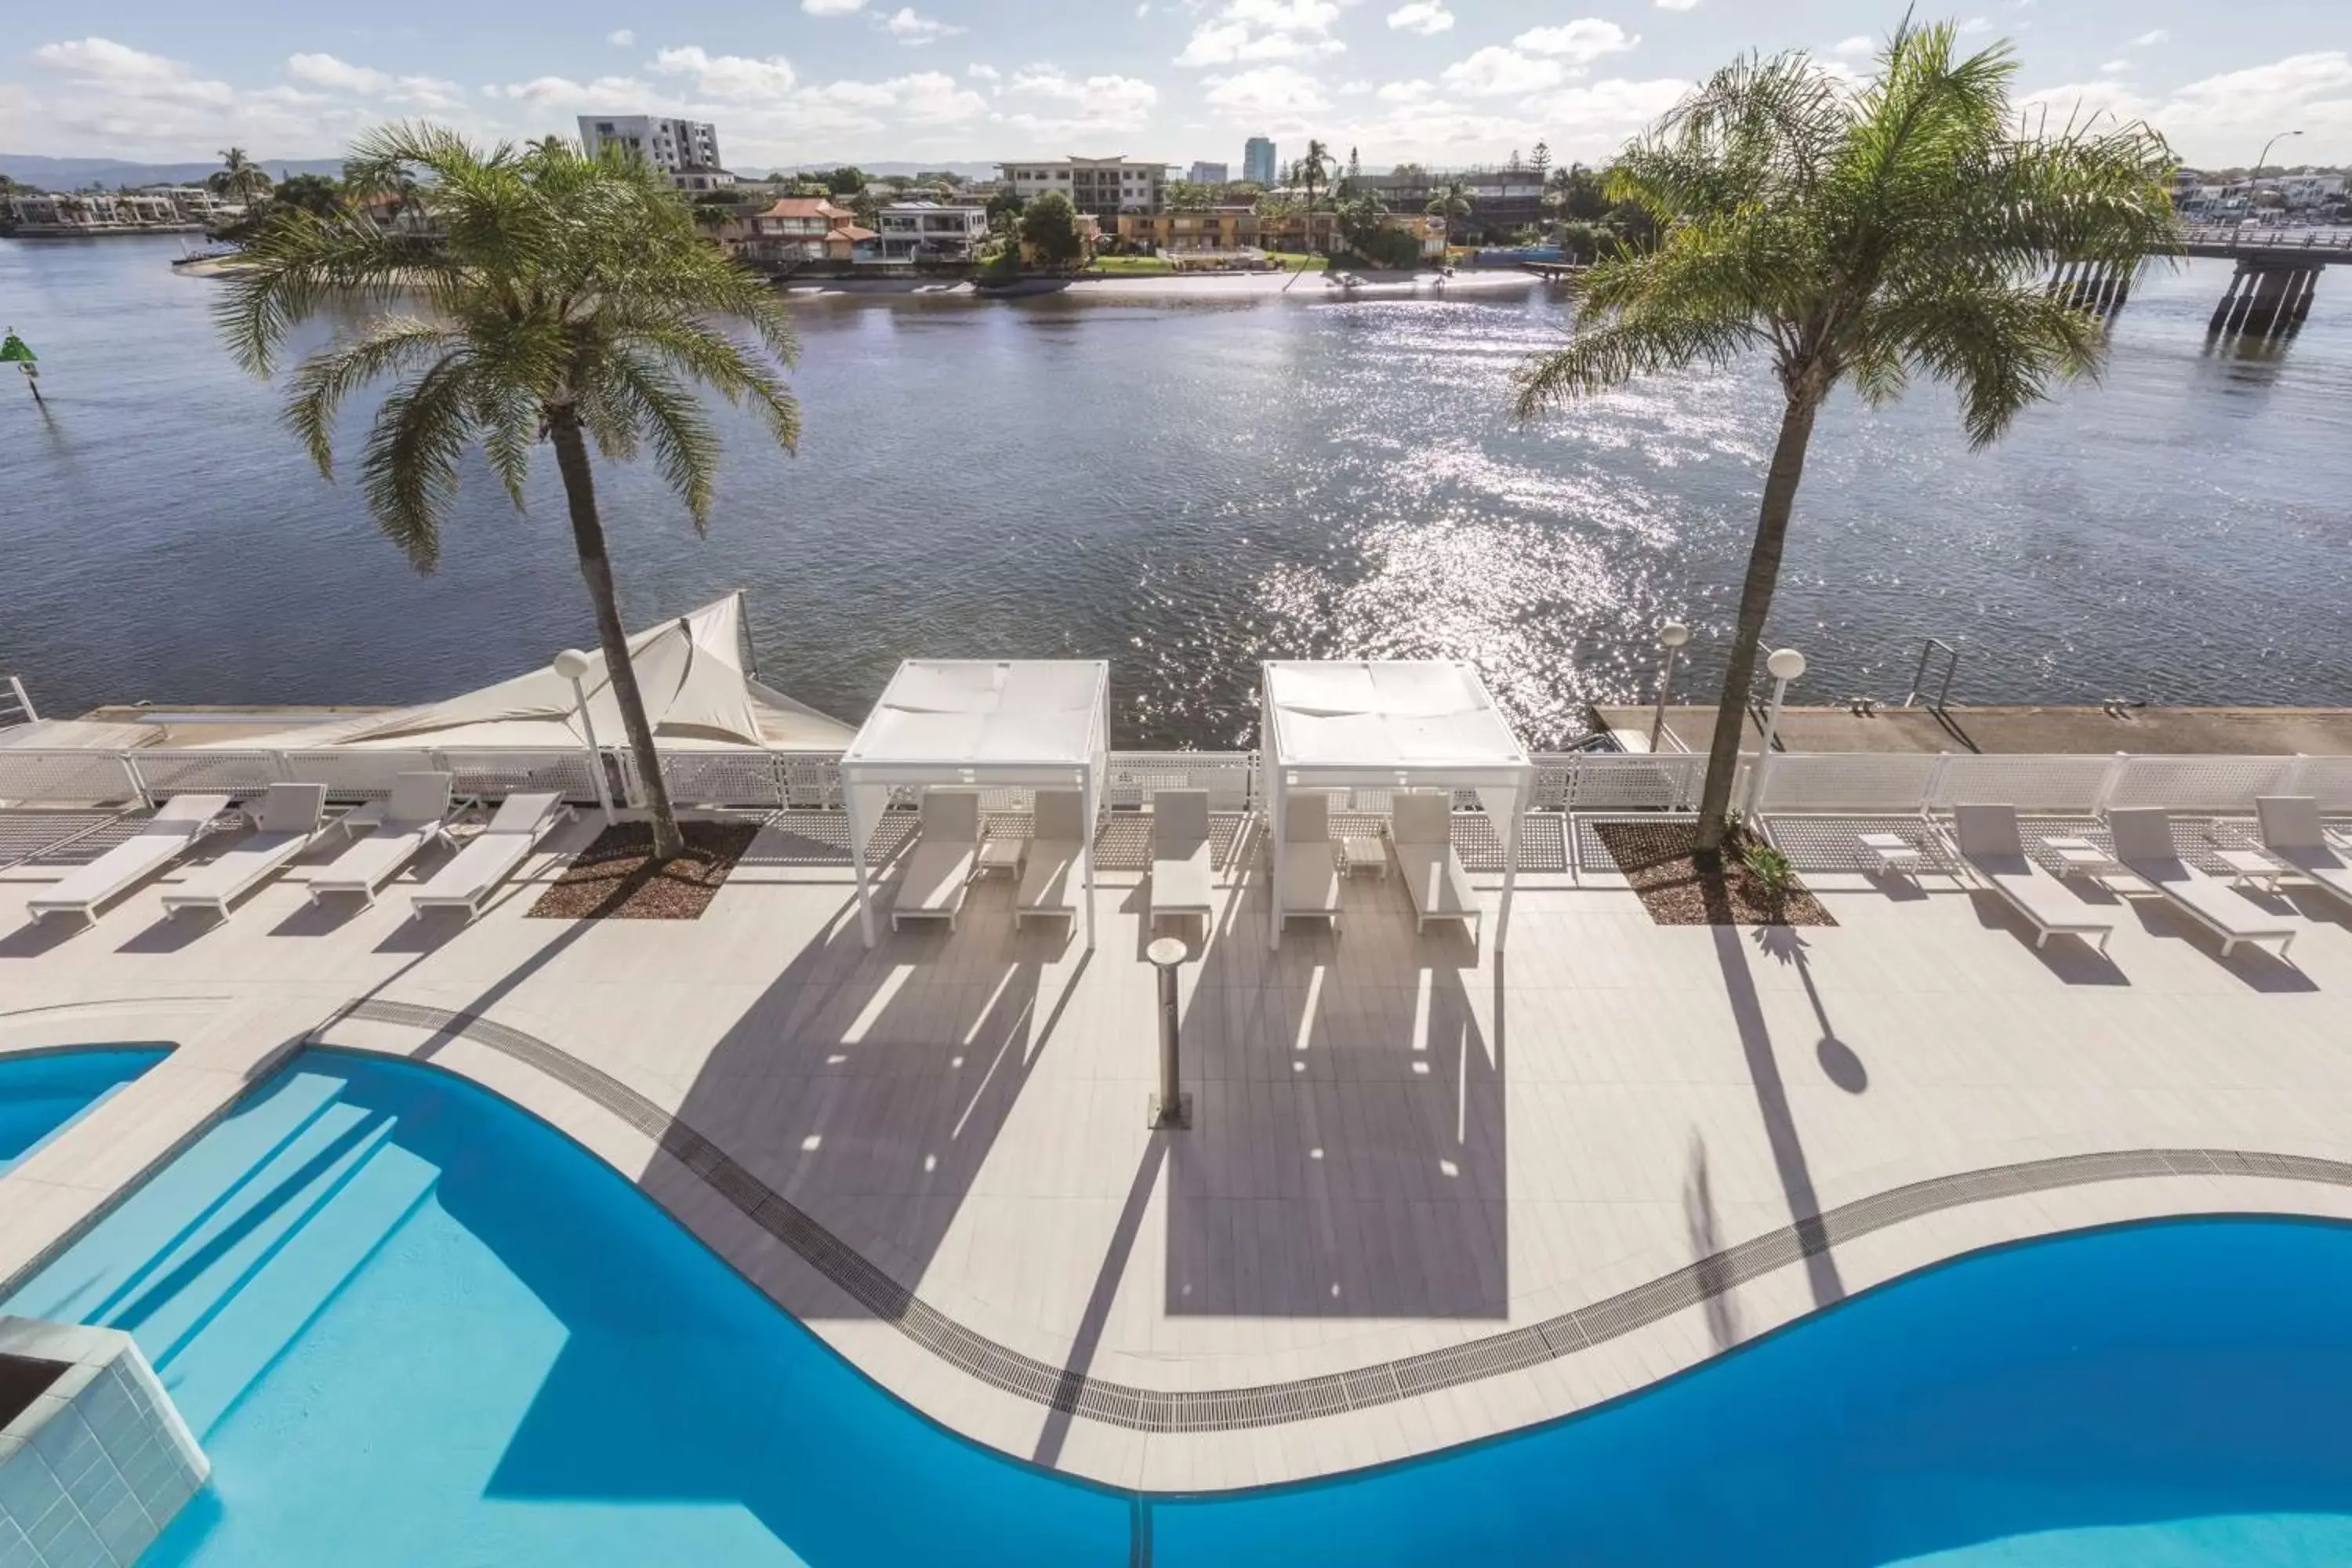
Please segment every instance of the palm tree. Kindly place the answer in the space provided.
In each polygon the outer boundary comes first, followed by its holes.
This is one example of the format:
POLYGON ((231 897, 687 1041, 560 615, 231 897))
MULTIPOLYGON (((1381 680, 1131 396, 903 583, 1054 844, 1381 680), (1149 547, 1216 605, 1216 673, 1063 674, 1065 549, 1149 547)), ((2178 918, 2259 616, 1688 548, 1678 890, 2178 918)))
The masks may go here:
POLYGON ((1318 184, 1326 183, 1335 164, 1327 145, 1318 140, 1310 140, 1306 153, 1296 163, 1298 180, 1305 189, 1305 207, 1308 249, 1314 249, 1314 216, 1316 209, 1316 194, 1318 184))
POLYGON ((272 184, 268 174, 250 160, 244 149, 233 146, 218 153, 224 167, 217 176, 222 190, 249 209, 268 195, 272 184))
POLYGON ((1465 223, 1475 213, 1475 204, 1465 184, 1458 180, 1453 180, 1434 191, 1424 210, 1429 215, 1445 218, 1450 240, 1458 223, 1465 223))
POLYGON ((398 378, 376 416, 361 461, 362 482, 379 525, 422 572, 437 564, 441 521, 457 493, 460 454, 477 445, 520 510, 533 446, 551 444, 610 677, 649 804, 656 859, 683 847, 626 647, 589 450, 625 462, 646 447, 701 531, 712 500, 719 438, 694 389, 703 386, 750 410, 788 452, 798 441, 799 408, 779 372, 797 353, 780 295, 698 238, 688 206, 643 161, 585 157, 574 145, 478 151, 451 131, 401 123, 373 132, 353 149, 356 184, 381 190, 404 170, 425 175, 437 238, 383 230, 352 214, 328 219, 298 210, 254 239, 217 313, 218 325, 244 367, 269 374, 292 328, 322 310, 359 306, 366 320, 301 363, 292 376, 284 420, 331 479, 336 411, 349 394, 384 378, 398 378), (415 313, 393 307, 400 290, 416 295, 415 313))
POLYGON ((1895 398, 1915 372, 1955 385, 1972 447, 1988 446, 2057 378, 2096 373, 2104 349, 2099 322, 2049 294, 2043 281, 2057 258, 2134 266, 2177 245, 2166 184, 2172 158, 2161 136, 2141 123, 2021 129, 2008 98, 2015 58, 2006 43, 1958 58, 1954 26, 1904 25, 1883 48, 1874 80, 1853 91, 1802 54, 1741 61, 1720 71, 1625 151, 1608 179, 1612 199, 1636 203, 1662 230, 1654 248, 1616 251, 1578 277, 1579 315, 1566 346, 1531 361, 1517 378, 1520 417, 1692 363, 1726 364, 1751 349, 1769 356, 1784 395, 1779 434, 1765 481, 1714 734, 1696 842, 1710 857, 1721 849, 1758 641, 1764 632, 1811 435, 1823 400, 1843 381, 1873 405, 1895 398))

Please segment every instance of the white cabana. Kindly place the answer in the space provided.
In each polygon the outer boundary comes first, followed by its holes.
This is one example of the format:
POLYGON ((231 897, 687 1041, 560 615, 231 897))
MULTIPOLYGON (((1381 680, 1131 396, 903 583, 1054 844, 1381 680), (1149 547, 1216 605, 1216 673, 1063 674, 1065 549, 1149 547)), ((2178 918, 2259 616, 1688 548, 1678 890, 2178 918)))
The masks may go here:
MULTIPOLYGON (((1474 668, 1456 660, 1426 661, 1270 661, 1263 664, 1261 763, 1271 845, 1283 845, 1287 795, 1302 789, 1475 789, 1504 842, 1505 876, 1494 941, 1502 949, 1515 883, 1520 827, 1533 788, 1534 765, 1474 668)), ((1283 917, 1278 888, 1268 900, 1270 945, 1279 947, 1283 917)))
POLYGON ((1107 781, 1109 727, 1107 662, 1097 660, 905 660, 841 758, 840 770, 849 818, 862 932, 867 947, 876 940, 869 889, 868 846, 894 787, 1078 787, 1083 797, 1087 947, 1096 943, 1094 837, 1107 781))
MULTIPOLYGON (((756 681, 745 669, 741 594, 738 593, 635 634, 628 640, 633 668, 658 746, 679 750, 764 749, 835 751, 848 743, 851 728, 756 681)), ((549 666, 438 702, 388 712, 371 713, 259 738, 241 737, 220 744, 243 749, 341 747, 561 750, 587 745, 575 685, 549 666)), ((602 650, 591 651, 579 688, 586 694, 588 724, 604 746, 625 746, 628 741, 602 650)))

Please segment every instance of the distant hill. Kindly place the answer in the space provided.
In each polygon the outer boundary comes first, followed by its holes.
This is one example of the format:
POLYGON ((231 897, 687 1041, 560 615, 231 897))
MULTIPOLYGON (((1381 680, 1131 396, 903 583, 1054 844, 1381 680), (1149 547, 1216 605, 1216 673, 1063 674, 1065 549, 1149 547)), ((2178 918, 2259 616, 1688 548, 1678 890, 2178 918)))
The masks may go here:
MULTIPOLYGON (((0 173, 25 184, 55 190, 164 184, 199 183, 220 168, 219 161, 150 163, 100 158, 65 158, 0 153, 0 173)), ((255 162, 274 178, 301 173, 340 175, 342 164, 340 159, 259 159, 255 162)))

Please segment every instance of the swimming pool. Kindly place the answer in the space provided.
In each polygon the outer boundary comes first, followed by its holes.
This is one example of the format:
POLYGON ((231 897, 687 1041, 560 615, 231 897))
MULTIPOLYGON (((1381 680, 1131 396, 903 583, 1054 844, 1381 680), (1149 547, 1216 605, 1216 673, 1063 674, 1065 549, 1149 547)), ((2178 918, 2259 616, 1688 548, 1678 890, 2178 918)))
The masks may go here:
POLYGON ((309 1051, 18 1292, 6 1310, 117 1325, 137 1335, 215 1461, 214 1481, 149 1556, 158 1563, 1127 1563, 1145 1531, 1153 1563, 1769 1563, 2300 1564, 2352 1561, 2351 1231, 2283 1221, 2194 1221, 2091 1234, 1979 1257, 1873 1293, 1642 1395, 1553 1426, 1331 1482, 1216 1498, 1142 1500, 1044 1474, 940 1431, 863 1380, 599 1162, 513 1107, 430 1068, 309 1051))
POLYGON ((167 1055, 165 1047, 89 1047, 83 1049, 0 1056, 0 1173, 1 1176, 167 1055))

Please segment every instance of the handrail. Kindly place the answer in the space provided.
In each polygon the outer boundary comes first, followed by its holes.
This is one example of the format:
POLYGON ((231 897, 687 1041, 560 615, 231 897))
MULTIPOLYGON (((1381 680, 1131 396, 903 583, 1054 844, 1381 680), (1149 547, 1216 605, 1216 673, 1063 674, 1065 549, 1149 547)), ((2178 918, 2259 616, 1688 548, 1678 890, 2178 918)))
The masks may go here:
POLYGON ((0 727, 37 721, 39 717, 19 678, 12 674, 5 677, 5 689, 0 691, 0 727), (12 708, 17 717, 10 717, 12 708))
POLYGON ((1906 709, 1915 707, 1924 684, 1927 667, 1935 651, 1940 648, 1946 656, 1944 672, 1936 700, 1930 706, 1930 711, 1942 713, 1948 706, 1948 693, 1956 674, 1958 652, 1956 647, 1934 637, 1925 639, 1910 690, 1903 704, 1906 709))

